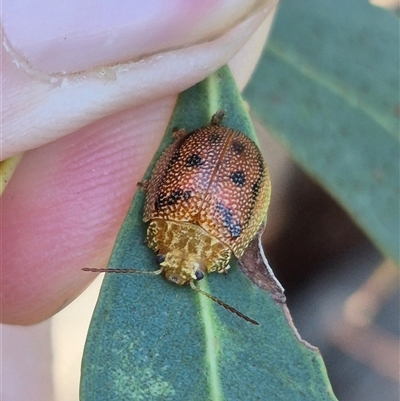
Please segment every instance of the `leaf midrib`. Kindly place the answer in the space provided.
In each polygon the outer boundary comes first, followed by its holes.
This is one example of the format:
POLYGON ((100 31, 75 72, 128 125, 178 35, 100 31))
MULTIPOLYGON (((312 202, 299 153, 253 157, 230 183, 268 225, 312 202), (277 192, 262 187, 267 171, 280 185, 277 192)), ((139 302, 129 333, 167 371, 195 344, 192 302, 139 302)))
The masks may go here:
MULTIPOLYGON (((199 298, 201 317, 204 327, 206 349, 205 362, 208 372, 208 381, 210 394, 210 398, 214 401, 220 401, 224 400, 221 384, 218 362, 218 349, 215 347, 217 335, 215 331, 215 325, 211 316, 213 312, 210 300, 201 294, 196 294, 199 298)), ((197 285, 204 291, 209 293, 210 292, 204 279, 203 281, 197 285)))

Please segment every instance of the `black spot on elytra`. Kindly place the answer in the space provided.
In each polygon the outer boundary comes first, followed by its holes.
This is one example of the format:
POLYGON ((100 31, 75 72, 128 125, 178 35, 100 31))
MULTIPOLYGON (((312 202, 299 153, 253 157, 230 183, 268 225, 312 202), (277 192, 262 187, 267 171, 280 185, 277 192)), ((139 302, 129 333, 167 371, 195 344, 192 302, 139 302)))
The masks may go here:
POLYGON ((265 172, 264 163, 261 154, 259 154, 258 159, 259 173, 256 181, 252 184, 251 189, 252 190, 251 197, 251 201, 249 205, 249 209, 247 215, 247 219, 244 224, 245 224, 245 228, 248 225, 253 215, 254 209, 255 206, 257 201, 260 194, 261 186, 264 180, 265 176, 265 172))
POLYGON ((177 191, 173 191, 171 195, 167 197, 167 205, 171 206, 172 205, 176 203, 181 199, 183 191, 181 190, 175 190, 177 191))
POLYGON ((180 154, 180 150, 178 148, 173 154, 168 163, 168 165, 166 171, 170 168, 179 160, 181 156, 180 154))
POLYGON ((232 238, 237 238, 241 235, 242 231, 242 227, 240 223, 239 223, 234 220, 232 210, 224 205, 220 202, 218 202, 216 206, 216 211, 221 215, 223 222, 224 227, 228 230, 232 238))
POLYGON ((244 151, 245 147, 241 142, 237 141, 233 141, 232 144, 232 148, 235 153, 240 154, 244 151))
POLYGON ((261 176, 262 175, 264 174, 264 170, 265 170, 263 157, 260 151, 259 153, 258 151, 257 160, 259 167, 261 176))
POLYGON ((261 153, 258 153, 257 159, 259 170, 258 178, 257 179, 252 186, 252 196, 255 202, 260 192, 261 184, 263 181, 265 177, 265 168, 263 159, 261 153))
POLYGON ((257 198, 260 190, 261 177, 259 177, 256 182, 252 185, 252 196, 255 200, 257 198))
POLYGON ((181 200, 188 200, 191 196, 191 191, 183 191, 180 189, 172 192, 172 193, 167 199, 167 203, 168 205, 172 205, 176 203, 181 200))
POLYGON ((191 154, 186 160, 186 164, 185 162, 186 167, 197 167, 203 164, 204 164, 204 160, 197 154, 191 154))
POLYGON ((164 193, 160 193, 157 197, 155 201, 155 209, 158 211, 164 207, 173 205, 182 200, 185 201, 191 198, 191 192, 190 190, 186 191, 184 191, 180 189, 174 191, 168 196, 164 193))
POLYGON ((238 223, 236 223, 229 227, 229 231, 231 232, 231 236, 234 238, 238 238, 241 234, 242 232, 242 228, 240 224, 238 223))
POLYGON ((159 193, 156 198, 154 205, 155 206, 155 210, 158 211, 163 208, 167 205, 167 197, 165 193, 159 193))
POLYGON ((230 178, 235 185, 240 187, 244 186, 244 185, 246 181, 245 173, 242 171, 235 171, 230 174, 230 178))
POLYGON ((211 134, 208 140, 210 144, 214 144, 218 142, 219 142, 219 141, 221 137, 221 135, 217 133, 212 133, 214 134, 211 134))

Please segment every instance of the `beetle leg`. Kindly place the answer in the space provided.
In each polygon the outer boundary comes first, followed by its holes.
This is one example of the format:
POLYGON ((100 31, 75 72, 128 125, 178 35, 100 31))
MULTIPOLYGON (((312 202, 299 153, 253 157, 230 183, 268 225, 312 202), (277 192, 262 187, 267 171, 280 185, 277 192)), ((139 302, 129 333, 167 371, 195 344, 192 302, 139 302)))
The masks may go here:
POLYGON ((149 185, 149 181, 148 180, 144 180, 142 181, 137 183, 137 186, 141 187, 142 191, 145 192, 147 191, 149 185))
POLYGON ((187 133, 185 129, 180 129, 176 127, 174 127, 173 130, 173 138, 176 140, 182 139, 183 137, 187 135, 187 133))
POLYGON ((226 110, 222 109, 220 109, 212 116, 211 121, 211 125, 221 126, 222 121, 226 116, 226 110))

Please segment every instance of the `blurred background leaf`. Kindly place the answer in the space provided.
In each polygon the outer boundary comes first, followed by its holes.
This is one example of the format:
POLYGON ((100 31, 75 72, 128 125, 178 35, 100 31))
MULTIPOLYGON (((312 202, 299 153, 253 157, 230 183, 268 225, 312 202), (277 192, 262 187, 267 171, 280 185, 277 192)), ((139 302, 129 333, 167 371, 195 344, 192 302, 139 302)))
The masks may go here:
POLYGON ((252 109, 269 130, 289 151, 292 158, 312 177, 316 180, 341 204, 384 254, 399 262, 399 156, 400 152, 399 141, 399 48, 398 19, 390 12, 373 6, 362 0, 307 0, 300 2, 292 0, 282 0, 266 49, 257 69, 244 93, 252 109))

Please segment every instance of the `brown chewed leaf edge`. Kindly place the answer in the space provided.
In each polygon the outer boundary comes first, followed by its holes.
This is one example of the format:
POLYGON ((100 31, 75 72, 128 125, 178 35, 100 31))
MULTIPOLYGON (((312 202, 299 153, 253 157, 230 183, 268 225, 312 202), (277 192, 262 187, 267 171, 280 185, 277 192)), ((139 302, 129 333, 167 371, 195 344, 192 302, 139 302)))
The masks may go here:
POLYGON ((283 305, 286 301, 286 298, 284 294, 284 289, 274 274, 265 256, 262 245, 261 240, 262 235, 265 229, 266 224, 264 223, 260 228, 257 234, 246 250, 242 257, 237 261, 243 273, 256 285, 260 288, 269 292, 274 300, 278 303, 283 305))

